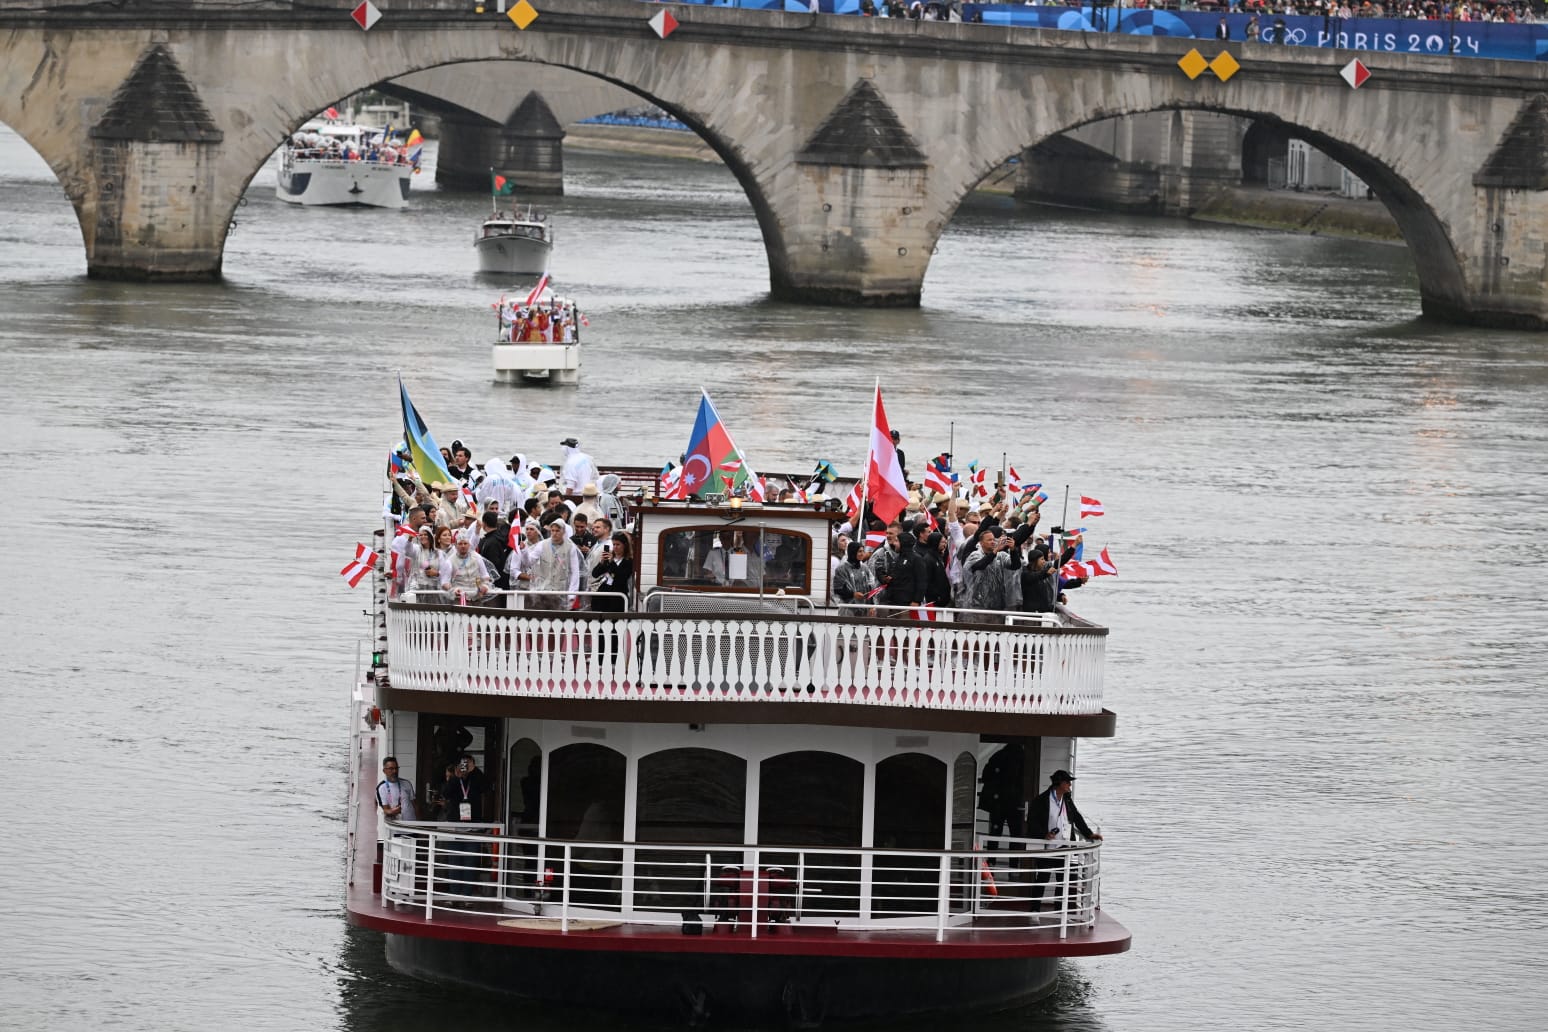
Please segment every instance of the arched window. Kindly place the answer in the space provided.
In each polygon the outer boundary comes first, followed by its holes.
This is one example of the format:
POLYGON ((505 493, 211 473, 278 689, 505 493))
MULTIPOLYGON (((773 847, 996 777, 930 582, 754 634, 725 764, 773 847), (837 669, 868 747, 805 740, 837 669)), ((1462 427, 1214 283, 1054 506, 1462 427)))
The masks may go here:
MULTIPOLYGON (((767 845, 858 847, 862 842, 864 764, 847 756, 821 751, 799 751, 768 758, 760 766, 758 844, 767 845)), ((855 914, 858 908, 860 854, 810 854, 805 863, 805 887, 811 890, 802 911, 814 916, 855 914)), ((799 857, 791 854, 764 854, 764 866, 780 865, 793 872, 799 857)))
MULTIPOLYGON (((910 752, 889 757, 876 764, 873 843, 880 849, 936 850, 944 847, 946 835, 947 790, 947 764, 924 753, 910 752)), ((937 858, 883 854, 876 854, 872 864, 873 912, 927 914, 935 912, 939 880, 939 862, 937 858)))
POLYGON ((690 844, 687 848, 668 850, 639 850, 636 856, 635 907, 642 909, 688 912, 701 907, 704 883, 727 867, 741 867, 741 849, 706 851, 704 844, 741 845, 744 838, 747 762, 741 757, 717 750, 690 747, 659 751, 641 758, 638 764, 635 840, 641 842, 690 844))
MULTIPOLYGON (((576 743, 553 750, 549 763, 549 783, 546 789, 548 839, 619 842, 623 839, 626 765, 625 757, 613 748, 593 743, 576 743)), ((621 849, 583 846, 572 851, 570 898, 578 905, 616 910, 621 904, 620 885, 621 849)), ((554 867, 561 856, 545 857, 545 863, 554 867)))
POLYGON ((541 779, 542 749, 532 738, 521 738, 510 747, 507 768, 509 780, 506 797, 508 804, 507 826, 511 835, 527 837, 536 837, 540 824, 542 800, 541 779))
POLYGON ((741 844, 743 837, 746 790, 746 759, 725 752, 702 748, 678 748, 650 754, 639 760, 635 839, 640 842, 708 843, 741 844))

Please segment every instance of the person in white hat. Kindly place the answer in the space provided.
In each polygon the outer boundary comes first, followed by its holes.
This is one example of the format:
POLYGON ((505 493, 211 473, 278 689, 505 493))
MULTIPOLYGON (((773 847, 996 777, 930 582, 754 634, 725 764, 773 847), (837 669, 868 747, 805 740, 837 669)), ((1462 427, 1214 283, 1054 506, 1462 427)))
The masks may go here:
POLYGON ((581 503, 576 507, 575 514, 586 516, 587 523, 603 515, 599 504, 599 489, 596 483, 590 482, 583 487, 581 493, 583 497, 581 503))

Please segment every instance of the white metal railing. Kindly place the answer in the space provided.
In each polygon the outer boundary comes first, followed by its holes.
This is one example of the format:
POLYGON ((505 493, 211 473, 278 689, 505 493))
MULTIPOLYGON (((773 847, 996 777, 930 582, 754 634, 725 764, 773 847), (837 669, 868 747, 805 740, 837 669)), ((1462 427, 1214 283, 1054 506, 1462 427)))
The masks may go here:
POLYGON ((454 832, 404 824, 389 824, 383 854, 382 898, 385 903, 422 909, 427 920, 440 914, 484 915, 494 920, 530 917, 567 932, 575 920, 669 927, 728 925, 755 938, 771 925, 786 924, 855 931, 888 929, 932 932, 937 942, 958 931, 1049 931, 1062 937, 1094 926, 1100 906, 1100 844, 1060 845, 1025 839, 982 839, 995 850, 936 851, 563 841, 454 832))
POLYGON ((970 711, 1040 714, 1095 714, 1101 712, 1105 631, 906 621, 885 622, 771 615, 586 614, 390 605, 387 619, 392 683, 396 688, 558 698, 683 701, 773 701, 886 705, 970 711))
POLYGON ((917 620, 924 622, 960 622, 1014 626, 1057 627, 1066 626, 1057 614, 926 606, 906 606, 884 605, 869 602, 855 603, 840 602, 834 608, 839 614, 857 617, 872 616, 883 619, 917 620))
POLYGON ((507 589, 489 591, 484 597, 488 602, 471 603, 457 593, 448 591, 404 591, 398 598, 405 603, 473 605, 477 608, 544 611, 568 611, 570 599, 617 598, 627 605, 628 599, 622 592, 602 591, 561 591, 507 589), (540 601, 553 608, 543 608, 532 603, 540 601))

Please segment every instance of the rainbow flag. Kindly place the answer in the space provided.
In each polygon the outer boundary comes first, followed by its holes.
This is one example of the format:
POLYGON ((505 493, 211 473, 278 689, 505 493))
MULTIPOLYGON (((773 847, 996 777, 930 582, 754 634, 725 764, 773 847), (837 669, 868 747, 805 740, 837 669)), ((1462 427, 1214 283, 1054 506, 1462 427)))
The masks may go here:
POLYGON ((439 448, 427 426, 410 399, 400 378, 400 392, 404 429, 404 439, 408 446, 411 465, 426 487, 438 482, 445 484, 454 483, 454 479, 445 466, 439 448))

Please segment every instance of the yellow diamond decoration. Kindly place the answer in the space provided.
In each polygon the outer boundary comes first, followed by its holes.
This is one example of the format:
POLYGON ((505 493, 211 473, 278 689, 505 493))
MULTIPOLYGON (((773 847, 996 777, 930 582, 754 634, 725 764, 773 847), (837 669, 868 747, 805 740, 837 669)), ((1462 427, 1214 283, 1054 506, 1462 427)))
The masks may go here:
POLYGON ((1210 70, 1223 82, 1229 80, 1241 67, 1238 61, 1228 52, 1222 51, 1209 66, 1210 70))
POLYGON ((515 24, 518 29, 524 30, 537 19, 539 13, 528 0, 518 0, 520 1, 507 12, 507 17, 515 24))
POLYGON ((1178 65, 1189 79, 1195 79, 1208 67, 1208 63, 1197 49, 1191 49, 1179 60, 1178 65))

